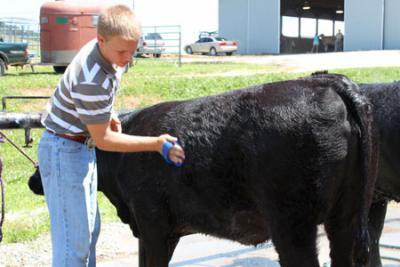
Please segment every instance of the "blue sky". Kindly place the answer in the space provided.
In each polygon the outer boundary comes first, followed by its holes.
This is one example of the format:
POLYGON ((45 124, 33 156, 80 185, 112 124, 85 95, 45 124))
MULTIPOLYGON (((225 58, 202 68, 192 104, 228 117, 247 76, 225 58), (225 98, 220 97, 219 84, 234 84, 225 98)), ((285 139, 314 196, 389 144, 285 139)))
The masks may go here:
MULTIPOLYGON (((185 44, 189 42, 195 41, 200 31, 210 31, 217 30, 218 26, 218 0, 105 0, 101 2, 114 3, 123 3, 132 7, 134 1, 135 10, 141 21, 143 26, 166 25, 181 25, 182 37, 182 43, 185 44)), ((20 17, 38 20, 39 17, 40 7, 47 0, 9 0, 7 4, 3 3, 0 12, 0 17, 20 17)), ((84 2, 95 2, 92 0, 87 0, 84 2)))

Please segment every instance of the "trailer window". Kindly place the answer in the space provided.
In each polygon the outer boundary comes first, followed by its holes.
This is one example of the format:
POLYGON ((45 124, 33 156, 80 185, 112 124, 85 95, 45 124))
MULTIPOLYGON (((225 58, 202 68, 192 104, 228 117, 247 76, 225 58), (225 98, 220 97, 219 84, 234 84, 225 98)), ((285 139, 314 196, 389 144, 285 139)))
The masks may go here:
POLYGON ((40 17, 40 24, 47 24, 48 22, 48 17, 40 17))
POLYGON ((93 15, 92 18, 92 25, 95 27, 97 27, 98 21, 99 16, 97 15, 93 15))

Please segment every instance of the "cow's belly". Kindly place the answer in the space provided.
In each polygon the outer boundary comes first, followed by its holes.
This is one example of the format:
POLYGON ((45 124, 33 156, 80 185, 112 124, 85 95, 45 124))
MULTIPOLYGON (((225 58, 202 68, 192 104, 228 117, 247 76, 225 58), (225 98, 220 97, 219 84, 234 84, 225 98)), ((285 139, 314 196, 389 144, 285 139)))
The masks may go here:
POLYGON ((264 217, 261 216, 257 211, 247 209, 249 210, 239 210, 221 211, 219 214, 215 213, 206 213, 194 215, 192 214, 191 218, 184 221, 180 220, 179 219, 174 232, 182 236, 195 233, 202 233, 239 242, 246 245, 256 245, 264 242, 270 239, 269 229, 264 217))
POLYGON ((247 245, 256 245, 264 242, 270 239, 269 229, 268 228, 265 219, 258 214, 253 212, 245 211, 237 211, 233 216, 229 226, 230 234, 226 238, 234 240, 247 245))

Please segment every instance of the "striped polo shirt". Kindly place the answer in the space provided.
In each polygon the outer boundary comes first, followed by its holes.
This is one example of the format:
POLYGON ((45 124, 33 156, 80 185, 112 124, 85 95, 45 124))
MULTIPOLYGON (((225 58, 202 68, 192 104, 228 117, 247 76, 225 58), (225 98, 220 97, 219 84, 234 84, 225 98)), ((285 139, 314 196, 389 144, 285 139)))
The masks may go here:
POLYGON ((91 41, 82 48, 69 65, 59 83, 47 106, 46 111, 42 117, 42 123, 49 131, 57 133, 65 133, 77 135, 89 135, 86 125, 104 123, 110 120, 113 109, 112 107, 119 84, 121 76, 125 68, 115 68, 104 59, 100 52, 96 39, 91 41))

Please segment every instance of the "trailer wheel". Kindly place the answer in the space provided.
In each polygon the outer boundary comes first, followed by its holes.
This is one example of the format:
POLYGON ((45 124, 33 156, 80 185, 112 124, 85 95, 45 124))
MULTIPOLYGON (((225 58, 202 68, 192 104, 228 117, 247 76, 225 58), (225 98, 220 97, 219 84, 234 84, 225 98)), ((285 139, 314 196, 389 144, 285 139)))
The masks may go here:
POLYGON ((3 76, 5 74, 6 68, 5 62, 0 58, 0 76, 3 76))
POLYGON ((68 66, 53 66, 54 71, 59 74, 63 74, 65 71, 67 67, 68 66))

